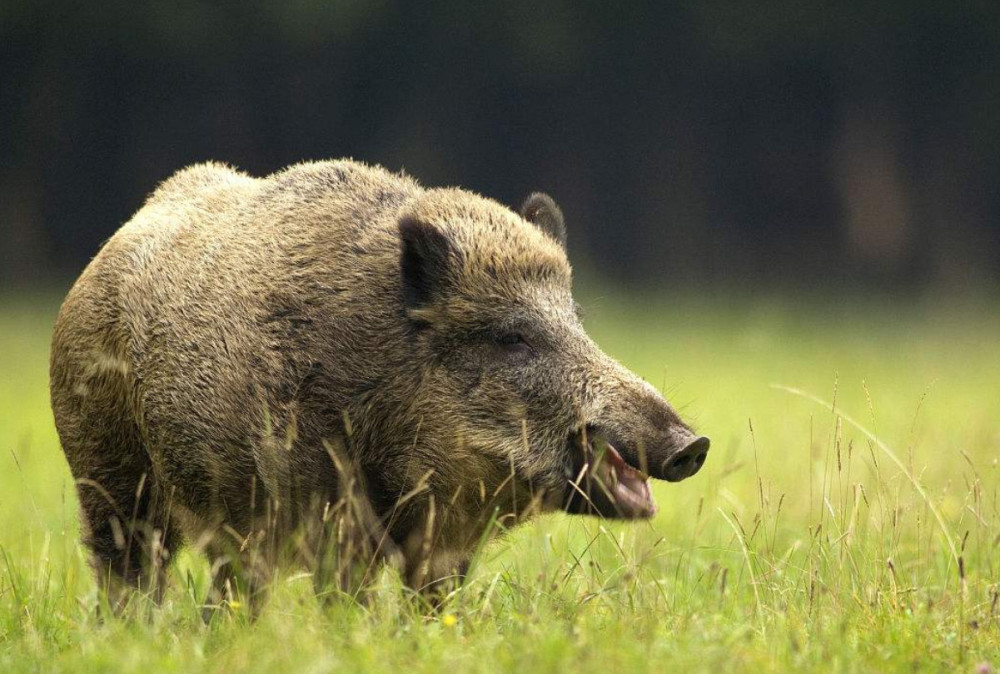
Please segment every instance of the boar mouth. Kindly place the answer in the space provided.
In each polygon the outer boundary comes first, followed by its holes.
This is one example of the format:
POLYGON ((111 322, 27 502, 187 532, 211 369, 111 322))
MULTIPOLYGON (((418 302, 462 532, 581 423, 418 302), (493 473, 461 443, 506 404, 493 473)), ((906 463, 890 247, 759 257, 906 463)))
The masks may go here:
POLYGON ((589 514, 610 518, 631 519, 644 519, 652 517, 657 511, 648 483, 649 477, 640 469, 629 464, 605 436, 593 429, 586 428, 570 436, 570 452, 573 459, 570 465, 568 478, 569 482, 565 510, 570 513, 589 514))

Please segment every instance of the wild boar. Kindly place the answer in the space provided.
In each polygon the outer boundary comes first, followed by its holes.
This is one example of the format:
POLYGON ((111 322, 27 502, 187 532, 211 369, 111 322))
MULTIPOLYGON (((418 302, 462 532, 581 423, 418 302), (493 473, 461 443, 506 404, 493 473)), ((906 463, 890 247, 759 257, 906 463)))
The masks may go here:
POLYGON ((98 579, 107 590, 163 588, 163 569, 184 539, 204 547, 217 562, 217 588, 253 593, 284 550, 313 566, 318 585, 343 576, 357 558, 395 562, 411 586, 422 590, 463 574, 474 548, 493 524, 510 525, 537 513, 558 510, 621 518, 648 518, 656 512, 646 476, 677 482, 699 471, 710 442, 694 433, 656 390, 601 351, 583 330, 573 298, 563 216, 551 197, 533 193, 518 213, 467 190, 423 188, 409 177, 346 160, 298 164, 261 180, 216 163, 188 167, 162 184, 137 214, 108 241, 70 291, 57 319, 51 353, 51 398, 59 436, 77 485, 84 531, 98 579))

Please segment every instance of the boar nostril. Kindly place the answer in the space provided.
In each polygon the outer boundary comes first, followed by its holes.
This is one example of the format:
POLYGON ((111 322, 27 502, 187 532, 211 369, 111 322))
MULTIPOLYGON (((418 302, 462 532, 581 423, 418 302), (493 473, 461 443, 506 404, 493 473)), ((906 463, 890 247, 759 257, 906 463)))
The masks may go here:
POLYGON ((666 480, 676 482, 690 477, 699 471, 704 464, 710 444, 709 438, 700 437, 695 439, 669 459, 664 467, 664 476, 666 480))

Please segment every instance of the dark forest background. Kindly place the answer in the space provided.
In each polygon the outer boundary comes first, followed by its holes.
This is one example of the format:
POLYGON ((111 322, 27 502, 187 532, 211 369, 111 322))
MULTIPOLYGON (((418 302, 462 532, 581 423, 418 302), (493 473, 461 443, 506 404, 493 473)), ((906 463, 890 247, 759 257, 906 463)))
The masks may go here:
POLYGON ((515 206, 530 190, 545 189, 561 203, 569 221, 572 257, 583 269, 631 284, 754 284, 795 288, 820 286, 959 291, 995 285, 1000 273, 1000 3, 903 1, 847 3, 683 1, 679 2, 397 2, 386 0, 195 2, 80 2, 0 0, 0 283, 11 286, 70 279, 159 182, 186 164, 213 158, 261 175, 302 159, 350 156, 412 174, 428 185, 459 184, 515 206))

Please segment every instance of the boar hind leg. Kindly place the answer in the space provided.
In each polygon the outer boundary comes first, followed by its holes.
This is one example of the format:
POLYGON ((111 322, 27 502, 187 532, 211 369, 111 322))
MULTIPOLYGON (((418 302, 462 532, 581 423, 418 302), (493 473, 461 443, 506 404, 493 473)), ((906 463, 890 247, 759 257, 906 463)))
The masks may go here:
POLYGON ((125 399, 126 384, 117 371, 80 365, 58 340, 54 346, 53 409, 61 442, 75 480, 80 506, 83 541, 91 553, 91 561, 99 585, 116 611, 123 609, 135 591, 150 593, 158 601, 164 588, 165 566, 179 539, 169 520, 169 506, 157 483, 143 440, 125 399))
POLYGON ((77 479, 77 489, 81 506, 84 542, 91 552, 91 561, 99 584, 114 611, 121 612, 136 592, 149 595, 158 603, 162 600, 166 582, 166 567, 179 538, 175 528, 170 524, 167 505, 151 476, 149 466, 138 460, 132 461, 125 457, 136 456, 142 449, 131 448, 126 451, 107 452, 109 456, 118 457, 113 466, 101 466, 99 461, 91 460, 89 470, 77 479))

